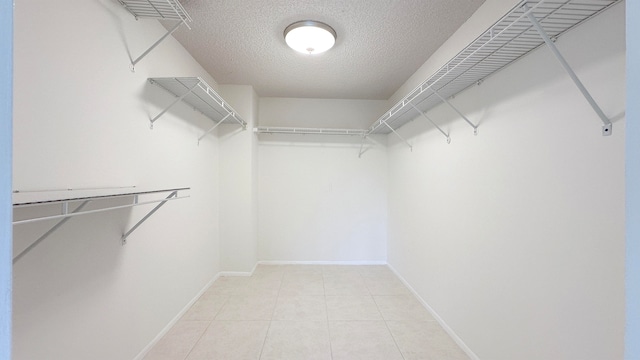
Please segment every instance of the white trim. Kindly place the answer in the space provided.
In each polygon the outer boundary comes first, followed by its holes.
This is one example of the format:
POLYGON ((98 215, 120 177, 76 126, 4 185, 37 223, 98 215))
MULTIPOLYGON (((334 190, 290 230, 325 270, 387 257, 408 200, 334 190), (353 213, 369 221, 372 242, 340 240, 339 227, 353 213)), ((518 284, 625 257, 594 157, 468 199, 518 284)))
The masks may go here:
POLYGON ((223 276, 221 272, 215 275, 196 295, 192 300, 187 303, 183 309, 166 325, 156 336, 133 360, 142 360, 147 354, 170 330, 201 296, 220 276, 223 276))
POLYGON ((252 272, 247 272, 229 271, 224 271, 226 272, 221 272, 220 271, 219 276, 230 277, 248 277, 252 275, 252 272))
POLYGON ((258 264, 263 265, 387 265, 387 261, 281 261, 263 260, 258 262, 258 264))
POLYGON ((390 264, 387 264, 388 267, 415 296, 418 300, 436 320, 448 334, 465 353, 469 356, 471 360, 481 360, 464 342, 454 331, 452 328, 448 326, 444 320, 436 312, 417 292, 390 264))

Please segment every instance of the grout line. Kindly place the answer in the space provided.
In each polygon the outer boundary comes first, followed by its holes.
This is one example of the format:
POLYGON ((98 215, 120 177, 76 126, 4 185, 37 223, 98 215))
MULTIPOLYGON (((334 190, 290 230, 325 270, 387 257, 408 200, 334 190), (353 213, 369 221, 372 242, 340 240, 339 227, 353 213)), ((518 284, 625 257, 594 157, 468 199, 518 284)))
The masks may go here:
POLYGON ((213 320, 211 320, 205 329, 202 333, 194 343, 189 350, 183 360, 187 360, 196 346, 200 341, 203 337, 204 335, 211 326, 213 322, 213 320))
POLYGON ((172 319, 169 322, 156 336, 156 337, 149 342, 146 347, 142 349, 134 359, 135 360, 142 360, 160 341, 175 325, 193 305, 213 284, 220 276, 220 273, 218 273, 212 277, 212 278, 199 292, 190 302, 186 304, 184 308, 172 319))
POLYGON ((330 350, 330 358, 333 359, 333 350, 331 336, 331 332, 329 322, 329 314, 327 302, 327 296, 325 286, 324 271, 322 272, 323 290, 323 295, 325 303, 326 319, 328 339, 330 350))
POLYGON ((418 293, 399 273, 398 271, 389 264, 386 265, 398 278, 409 290, 410 292, 418 301, 432 316, 435 320, 471 360, 481 360, 453 330, 418 293))
MULTIPOLYGON (((282 279, 281 277, 280 284, 280 285, 278 289, 278 293, 275 298, 276 299, 270 320, 269 321, 269 325, 263 341, 262 345, 258 359, 261 359, 264 351, 264 346, 265 348, 267 338, 268 338, 271 327, 273 320, 280 296, 280 291, 282 287, 282 279)), ((283 273, 282 277, 283 275, 284 277, 284 271, 283 273)), ((254 266, 254 270, 255 272, 255 268, 254 266)))

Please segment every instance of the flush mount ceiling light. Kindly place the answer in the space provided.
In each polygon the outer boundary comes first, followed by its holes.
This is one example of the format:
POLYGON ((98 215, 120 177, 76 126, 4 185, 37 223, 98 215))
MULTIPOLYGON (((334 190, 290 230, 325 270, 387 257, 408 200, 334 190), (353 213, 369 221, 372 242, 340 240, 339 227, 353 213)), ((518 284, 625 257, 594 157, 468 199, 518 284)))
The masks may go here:
POLYGON ((324 52, 332 48, 336 40, 336 34, 335 30, 325 23, 311 20, 294 22, 285 28, 284 33, 285 40, 288 46, 299 52, 312 55, 324 52))

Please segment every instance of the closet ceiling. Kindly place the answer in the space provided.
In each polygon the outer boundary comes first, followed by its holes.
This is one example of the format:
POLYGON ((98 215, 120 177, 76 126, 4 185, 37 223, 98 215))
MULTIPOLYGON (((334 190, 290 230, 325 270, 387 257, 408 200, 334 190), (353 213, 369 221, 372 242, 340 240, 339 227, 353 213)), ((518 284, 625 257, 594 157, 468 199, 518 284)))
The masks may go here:
POLYGON ((180 0, 193 19, 192 30, 182 27, 173 35, 220 84, 235 84, 252 85, 261 97, 294 97, 360 99, 388 99, 430 56, 449 37, 468 19, 485 0, 216 0, 180 0), (336 47, 323 54, 312 56, 297 53, 286 46, 283 36, 284 27, 294 22, 309 19, 321 21, 333 26, 337 33, 336 47))

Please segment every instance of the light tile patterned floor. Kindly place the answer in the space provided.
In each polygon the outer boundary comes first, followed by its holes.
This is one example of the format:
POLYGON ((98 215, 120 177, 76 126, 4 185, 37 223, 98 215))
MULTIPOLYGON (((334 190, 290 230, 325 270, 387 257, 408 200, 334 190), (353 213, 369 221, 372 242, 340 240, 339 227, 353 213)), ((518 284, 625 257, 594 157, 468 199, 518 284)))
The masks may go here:
POLYGON ((144 360, 353 360, 359 359, 376 360, 465 360, 469 359, 419 302, 386 266, 292 265, 259 265, 252 277, 220 277, 147 355, 144 360))

